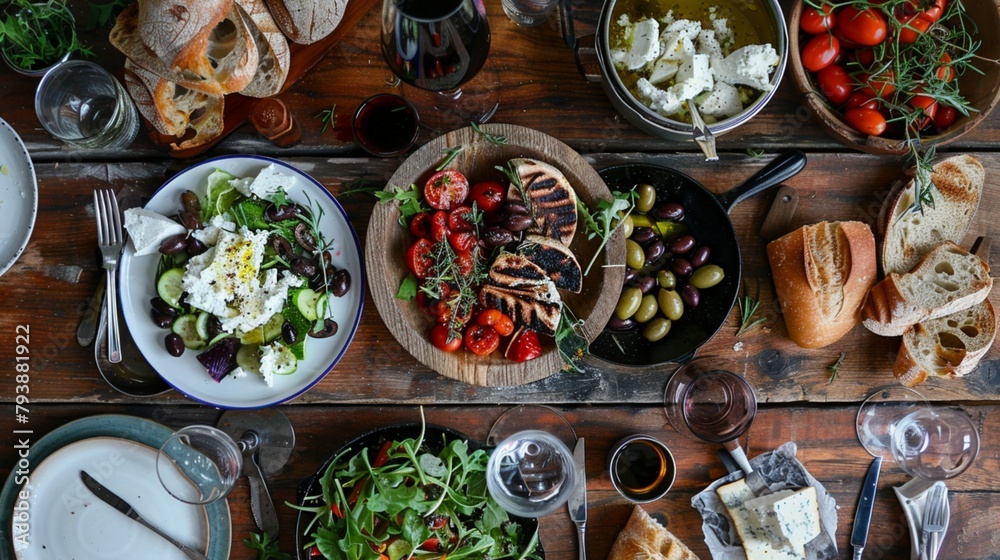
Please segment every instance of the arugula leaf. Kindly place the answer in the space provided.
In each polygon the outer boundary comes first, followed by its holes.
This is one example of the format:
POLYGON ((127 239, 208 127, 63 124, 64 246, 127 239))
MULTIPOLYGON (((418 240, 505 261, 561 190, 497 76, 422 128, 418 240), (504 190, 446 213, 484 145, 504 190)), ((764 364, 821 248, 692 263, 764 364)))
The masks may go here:
POLYGON ((282 552, 278 549, 278 540, 265 533, 261 534, 251 533, 250 539, 243 539, 243 543, 247 548, 258 551, 258 560, 292 560, 289 554, 282 552))
POLYGON ((230 213, 234 220, 237 226, 242 226, 252 230, 263 230, 268 229, 268 224, 264 217, 265 207, 263 203, 257 200, 249 198, 245 198, 234 204, 230 209, 230 213))
POLYGON ((374 193, 380 202, 386 203, 394 200, 399 202, 400 215, 399 222, 401 226, 407 227, 410 218, 418 213, 431 210, 424 204, 421 189, 415 184, 411 184, 405 189, 392 185, 389 190, 378 191, 374 193))
POLYGON ((579 213, 583 218, 588 230, 588 240, 599 236, 602 242, 585 270, 584 275, 588 274, 613 233, 627 217, 631 214, 637 194, 635 191, 622 192, 614 191, 612 201, 602 200, 597 203, 595 213, 591 213, 582 200, 578 200, 578 207, 579 213))
POLYGON ((403 280, 396 294, 396 298, 407 301, 412 301, 416 297, 418 289, 418 279, 410 272, 403 280))

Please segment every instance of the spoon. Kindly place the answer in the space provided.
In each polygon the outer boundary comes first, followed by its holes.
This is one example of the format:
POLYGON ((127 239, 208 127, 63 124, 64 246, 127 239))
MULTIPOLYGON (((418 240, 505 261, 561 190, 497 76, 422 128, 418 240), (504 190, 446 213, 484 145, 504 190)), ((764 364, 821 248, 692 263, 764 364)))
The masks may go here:
POLYGON ((688 100, 688 106, 692 118, 693 138, 703 152, 706 157, 706 161, 716 161, 719 159, 716 149, 715 139, 699 112, 695 104, 692 100, 688 100))

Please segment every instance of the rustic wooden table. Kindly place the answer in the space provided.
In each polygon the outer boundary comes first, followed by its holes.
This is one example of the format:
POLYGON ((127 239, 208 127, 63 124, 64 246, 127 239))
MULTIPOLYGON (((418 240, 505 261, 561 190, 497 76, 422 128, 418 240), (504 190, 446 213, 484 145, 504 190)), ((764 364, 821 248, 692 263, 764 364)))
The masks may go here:
MULTIPOLYGON (((616 440, 630 433, 645 432, 665 440, 679 462, 675 489, 646 509, 667 515, 669 527, 702 557, 708 557, 698 516, 690 506, 691 497, 724 472, 712 446, 686 440, 665 423, 661 395, 673 367, 622 368, 588 356, 582 374, 559 373, 530 385, 506 388, 475 387, 447 379, 419 364, 388 333, 369 296, 358 333, 342 361, 317 386, 281 409, 291 418, 299 437, 294 461, 270 482, 277 503, 295 499, 295 490, 340 444, 375 426, 419 420, 417 404, 425 404, 429 421, 460 428, 473 438, 484 438, 493 420, 512 403, 546 403, 561 409, 588 443, 589 555, 604 558, 631 507, 612 490, 605 468, 606 453, 616 440)), ((0 356, 10 372, 0 377, 0 425, 7 434, 16 429, 15 328, 31 326, 30 428, 35 439, 72 419, 109 412, 152 418, 172 427, 217 421, 219 413, 174 393, 148 398, 129 398, 110 389, 95 369, 93 348, 79 347, 74 332, 102 273, 97 259, 92 200, 93 188, 132 188, 147 194, 193 161, 172 160, 144 137, 122 152, 78 151, 53 140, 41 128, 32 112, 35 81, 0 67, 0 116, 15 128, 28 146, 38 176, 40 199, 34 234, 21 259, 0 279, 0 332, 7 333, 0 356)), ((536 128, 568 143, 596 167, 634 161, 654 162, 684 171, 717 193, 737 185, 784 148, 806 149, 809 166, 789 182, 801 198, 793 226, 823 220, 854 219, 873 224, 883 196, 906 168, 900 159, 849 152, 820 130, 788 78, 768 107, 745 126, 719 139, 721 161, 707 164, 691 145, 662 141, 639 132, 616 113, 597 85, 583 80, 556 22, 529 29, 516 27, 501 12, 498 0, 487 0, 493 37, 491 57, 503 77, 502 104, 494 120, 536 128)), ((800 459, 836 498, 840 507, 837 539, 842 557, 850 557, 849 534, 862 478, 871 459, 856 441, 853 424, 859 402, 878 387, 894 383, 891 370, 899 340, 878 338, 859 327, 831 348, 804 351, 788 341, 776 302, 758 229, 774 193, 743 202, 732 213, 744 256, 744 283, 752 294, 759 290, 765 323, 737 339, 737 312, 699 354, 724 357, 755 386, 762 408, 743 443, 751 456, 795 440, 800 459), (836 379, 830 380, 829 366, 846 353, 836 379)), ((303 127, 302 143, 288 149, 276 149, 245 124, 204 155, 259 153, 281 158, 313 175, 336 196, 347 186, 384 184, 402 160, 366 158, 350 141, 350 115, 363 97, 395 89, 378 47, 378 9, 371 9, 309 74, 281 95, 303 127), (334 123, 327 131, 315 116, 326 108, 335 111, 334 123)), ((975 466, 948 484, 952 491, 952 524, 940 558, 996 558, 1000 545, 1000 349, 993 349, 976 372, 961 380, 927 382, 929 396, 966 409, 981 429, 983 447, 975 466)), ((906 478, 900 469, 888 462, 880 485, 868 557, 906 558, 910 546, 901 509, 890 490, 906 478)), ((1000 113, 945 151, 973 153, 986 166, 988 186, 1000 173, 1000 113)), ((569 559, 577 553, 572 522, 562 512, 542 519, 542 538, 549 559, 569 559)), ((988 187, 966 246, 978 235, 1000 236, 1000 192, 988 187)), ((253 528, 244 487, 230 498, 234 524, 233 558, 253 557, 239 542, 253 528)), ((374 199, 362 195, 340 198, 363 242, 374 199)), ((576 0, 578 35, 592 30, 600 2, 576 0)), ((101 63, 116 70, 123 58, 100 37, 105 30, 91 34, 101 63)), ((17 457, 12 434, 0 450, 0 475, 6 476, 17 457)), ((282 505, 283 549, 291 552, 295 513, 282 505)))

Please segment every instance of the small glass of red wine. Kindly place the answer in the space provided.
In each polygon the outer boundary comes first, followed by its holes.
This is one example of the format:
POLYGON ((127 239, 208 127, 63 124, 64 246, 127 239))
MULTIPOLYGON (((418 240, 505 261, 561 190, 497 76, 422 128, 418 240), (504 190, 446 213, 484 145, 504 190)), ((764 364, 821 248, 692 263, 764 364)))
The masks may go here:
POLYGON ((403 97, 393 94, 377 94, 366 99, 359 105, 353 117, 352 126, 354 137, 360 147, 372 155, 382 157, 391 157, 402 155, 416 144, 419 134, 419 116, 412 104, 403 97))
POLYGON ((753 389, 744 377, 724 369, 725 364, 714 358, 696 358, 676 371, 668 383, 664 398, 665 411, 668 419, 676 430, 690 438, 712 443, 723 444, 734 441, 749 429, 757 410, 757 402, 753 389))

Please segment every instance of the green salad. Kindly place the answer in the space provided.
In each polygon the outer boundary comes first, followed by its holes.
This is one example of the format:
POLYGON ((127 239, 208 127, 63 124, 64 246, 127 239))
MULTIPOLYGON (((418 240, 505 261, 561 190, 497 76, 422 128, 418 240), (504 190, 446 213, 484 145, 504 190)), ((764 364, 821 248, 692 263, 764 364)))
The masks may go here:
POLYGON ((486 481, 487 452, 481 449, 470 451, 467 441, 449 438, 444 434, 426 441, 423 426, 417 438, 384 441, 372 458, 369 448, 347 449, 334 458, 319 480, 322 494, 305 498, 306 506, 292 506, 303 511, 314 512, 315 516, 303 533, 311 539, 304 545, 311 557, 334 560, 477 559, 541 559, 537 530, 530 534, 488 495, 486 481))

